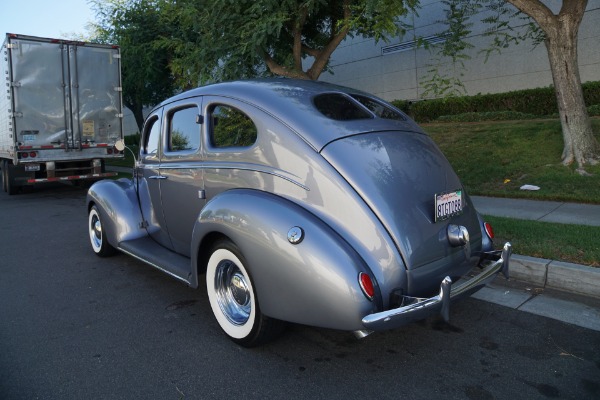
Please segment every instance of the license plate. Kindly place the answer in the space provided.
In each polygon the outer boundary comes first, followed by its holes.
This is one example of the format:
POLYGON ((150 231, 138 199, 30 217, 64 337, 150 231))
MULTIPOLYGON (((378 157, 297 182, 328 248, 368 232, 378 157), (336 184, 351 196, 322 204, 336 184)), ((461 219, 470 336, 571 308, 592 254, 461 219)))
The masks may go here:
POLYGON ((459 190, 435 195, 435 208, 434 213, 436 222, 442 220, 449 218, 452 216, 462 213, 463 207, 462 190, 459 190))
POLYGON ((25 164, 25 171, 40 171, 40 164, 25 164))

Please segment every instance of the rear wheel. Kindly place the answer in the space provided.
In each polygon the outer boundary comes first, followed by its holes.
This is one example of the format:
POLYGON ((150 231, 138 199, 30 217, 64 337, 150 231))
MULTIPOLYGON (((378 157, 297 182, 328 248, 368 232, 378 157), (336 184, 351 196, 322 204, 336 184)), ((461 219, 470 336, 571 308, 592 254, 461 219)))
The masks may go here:
POLYGON ((237 247, 232 242, 223 240, 217 243, 213 248, 208 262, 206 275, 207 291, 213 313, 220 326, 230 339, 239 344, 246 347, 253 347, 267 342, 273 339, 283 331, 283 322, 264 316, 261 312, 257 300, 254 286, 244 258, 237 247))
POLYGON ((5 160, 2 165, 2 169, 3 187, 4 191, 8 193, 9 195, 13 195, 17 194, 18 190, 18 186, 17 186, 11 181, 12 177, 11 168, 9 162, 5 160))
POLYGON ((7 192, 6 177, 5 175, 6 171, 6 161, 2 160, 3 161, 0 161, 1 177, 2 181, 2 188, 4 192, 7 192))
POLYGON ((100 215, 96 206, 92 206, 89 213, 88 226, 90 241, 92 248, 97 255, 101 257, 106 257, 115 253, 115 249, 110 245, 106 239, 100 215))

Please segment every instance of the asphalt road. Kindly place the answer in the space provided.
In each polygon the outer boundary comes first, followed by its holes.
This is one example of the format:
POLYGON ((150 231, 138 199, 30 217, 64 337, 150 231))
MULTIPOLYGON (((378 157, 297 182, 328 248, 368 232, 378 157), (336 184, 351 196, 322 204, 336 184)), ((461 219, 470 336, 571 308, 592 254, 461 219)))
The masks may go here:
POLYGON ((0 191, 0 399, 160 399, 262 398, 330 399, 534 399, 539 398, 600 399, 600 333, 474 299, 464 300, 451 310, 452 324, 445 324, 434 318, 394 331, 374 334, 358 342, 350 333, 292 325, 280 340, 257 349, 244 349, 230 342, 220 331, 211 313, 204 290, 194 290, 125 255, 100 260, 88 246, 84 190, 63 185, 40 188, 14 197, 0 191))

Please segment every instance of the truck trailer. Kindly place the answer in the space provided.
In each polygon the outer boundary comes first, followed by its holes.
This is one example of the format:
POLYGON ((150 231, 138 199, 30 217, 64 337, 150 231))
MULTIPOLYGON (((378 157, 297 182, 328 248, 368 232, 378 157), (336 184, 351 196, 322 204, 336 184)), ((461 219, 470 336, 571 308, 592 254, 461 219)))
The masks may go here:
POLYGON ((106 159, 123 158, 123 152, 116 149, 115 143, 123 137, 123 113, 120 56, 119 46, 46 38, 8 33, 3 43, 1 63, 3 93, 0 97, 0 163, 3 189, 11 195, 16 194, 20 188, 46 182, 69 181, 93 181, 117 175, 104 169, 106 159))

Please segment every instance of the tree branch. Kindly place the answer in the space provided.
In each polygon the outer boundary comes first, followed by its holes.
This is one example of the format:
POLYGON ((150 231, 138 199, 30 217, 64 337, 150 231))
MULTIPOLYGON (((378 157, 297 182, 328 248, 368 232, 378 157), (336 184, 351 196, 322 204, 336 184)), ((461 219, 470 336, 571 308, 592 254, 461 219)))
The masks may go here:
POLYGON ((556 16, 545 4, 538 0, 506 0, 511 4, 519 10, 532 18, 539 24, 541 28, 545 31, 550 28, 553 22, 556 18, 556 16))
POLYGON ((283 76, 291 78, 304 79, 311 79, 302 69, 295 69, 291 70, 277 63, 266 51, 259 49, 257 51, 263 59, 265 63, 271 72, 276 75, 283 76))
MULTIPOLYGON (((345 23, 340 31, 335 34, 327 45, 319 53, 316 57, 314 62, 310 69, 306 73, 310 79, 315 80, 319 77, 328 62, 330 57, 333 52, 343 40, 349 32, 349 24, 351 16, 351 12, 349 2, 349 0, 344 0, 343 3, 344 14, 343 18, 345 23)), ((332 32, 336 28, 332 26, 332 32)))
POLYGON ((302 30, 306 21, 308 13, 308 8, 305 6, 303 6, 300 11, 300 16, 295 22, 293 30, 293 51, 294 65, 296 70, 302 71, 302 30))

